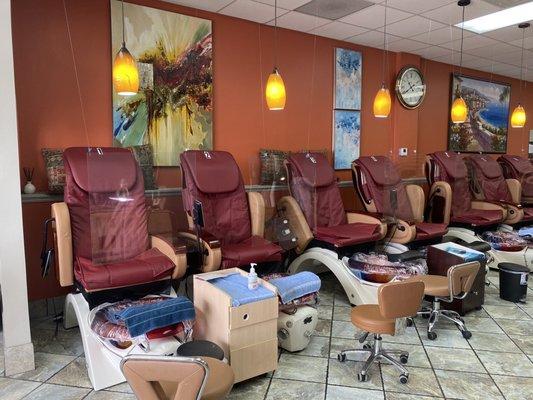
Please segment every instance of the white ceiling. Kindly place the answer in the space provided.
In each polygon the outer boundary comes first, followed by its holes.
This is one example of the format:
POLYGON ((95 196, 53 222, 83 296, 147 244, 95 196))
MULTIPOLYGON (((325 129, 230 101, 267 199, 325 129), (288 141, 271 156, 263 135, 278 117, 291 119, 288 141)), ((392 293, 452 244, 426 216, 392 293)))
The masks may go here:
MULTIPOLYGON (((461 9, 455 0, 387 0, 387 48, 393 51, 400 51, 418 54, 425 58, 452 64, 459 64, 461 29, 452 26, 461 22, 461 9)), ((327 19, 294 11, 299 7, 313 0, 278 0, 278 26, 285 28, 372 47, 382 48, 385 4, 385 0, 365 0, 372 4, 365 8, 334 21, 327 19)), ((516 78, 520 78, 520 65, 522 32, 516 25, 479 35, 465 30, 463 66, 516 78)), ((165 0, 170 2, 271 25, 274 23, 274 0, 165 0)), ((526 1, 524 0, 472 0, 471 5, 466 8, 465 13, 467 20, 488 14, 526 1)), ((524 78, 533 82, 533 27, 526 30, 524 62, 524 78)), ((322 0, 323 3, 332 0, 322 0)))

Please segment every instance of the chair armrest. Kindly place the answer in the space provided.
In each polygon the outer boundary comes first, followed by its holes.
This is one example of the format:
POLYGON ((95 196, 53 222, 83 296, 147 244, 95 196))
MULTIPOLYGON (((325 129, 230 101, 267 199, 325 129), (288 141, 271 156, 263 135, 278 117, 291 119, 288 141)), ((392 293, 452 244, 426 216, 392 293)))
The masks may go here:
POLYGON ((248 192, 247 195, 250 212, 251 224, 252 235, 264 237, 265 223, 265 201, 263 197, 260 193, 256 192, 248 192))
POLYGON ((413 217, 416 222, 423 222, 424 220, 425 196, 422 187, 413 184, 409 184, 405 186, 405 187, 409 201, 411 206, 413 217))
POLYGON ((521 203, 521 194, 522 190, 520 181, 516 179, 506 179, 507 186, 509 191, 511 195, 511 197, 514 203, 521 203))
POLYGON ((69 211, 67 205, 63 201, 58 203, 53 203, 51 207, 51 214, 54 219, 53 228, 55 253, 57 262, 56 273, 61 287, 70 286, 74 284, 73 254, 71 224, 69 211))
POLYGON ((451 214, 452 194, 451 186, 447 182, 441 181, 436 181, 431 185, 430 192, 428 200, 428 207, 430 207, 430 211, 433 205, 432 202, 435 197, 442 197, 444 200, 444 206, 442 210, 442 214, 441 218, 435 220, 433 215, 433 211, 429 213, 428 222, 441 222, 446 224, 450 223, 451 214))
MULTIPOLYGON (((221 248, 220 241, 212 235, 204 231, 200 233, 200 243, 207 253, 204 259, 202 267, 202 272, 207 272, 214 271, 219 269, 221 264, 221 248)), ((178 232, 177 236, 187 241, 196 243, 197 239, 196 233, 191 231, 187 231, 183 232, 178 232)))
POLYGON ((507 212, 505 208, 498 202, 493 202, 484 200, 484 201, 477 200, 473 200, 471 203, 471 207, 472 209, 483 210, 497 210, 502 211, 504 217, 505 217, 507 212))
POLYGON ((186 244, 183 240, 161 235, 151 235, 150 238, 151 247, 156 248, 162 253, 170 259, 171 259, 175 266, 172 276, 173 279, 177 279, 182 277, 185 275, 187 267, 187 260, 186 255, 187 251, 186 244))
POLYGON ((296 252, 299 254, 306 250, 308 243, 314 238, 314 236, 308 224, 302 211, 294 198, 290 196, 284 196, 278 201, 277 206, 278 211, 288 220, 292 231, 293 231, 297 239, 296 252))
POLYGON ((348 223, 363 223, 379 225, 380 227, 380 239, 384 238, 387 231, 387 224, 381 218, 377 218, 378 213, 371 213, 361 212, 347 211, 346 214, 348 223))

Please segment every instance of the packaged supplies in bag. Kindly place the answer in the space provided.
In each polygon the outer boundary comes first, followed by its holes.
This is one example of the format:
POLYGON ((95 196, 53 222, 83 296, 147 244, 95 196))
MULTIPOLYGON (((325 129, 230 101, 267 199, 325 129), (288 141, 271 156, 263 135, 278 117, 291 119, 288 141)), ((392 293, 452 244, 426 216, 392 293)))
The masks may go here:
POLYGON ((516 232, 502 231, 490 231, 482 233, 482 239, 489 243, 493 249, 504 251, 519 251, 528 245, 528 242, 518 234, 516 232))
POLYGON ((368 254, 362 253, 356 253, 348 260, 348 264, 352 272, 359 278, 370 282, 379 283, 386 283, 395 280, 402 280, 414 275, 420 275, 427 274, 427 262, 423 259, 418 259, 413 261, 399 262, 393 262, 389 261, 386 255, 372 253, 368 254))

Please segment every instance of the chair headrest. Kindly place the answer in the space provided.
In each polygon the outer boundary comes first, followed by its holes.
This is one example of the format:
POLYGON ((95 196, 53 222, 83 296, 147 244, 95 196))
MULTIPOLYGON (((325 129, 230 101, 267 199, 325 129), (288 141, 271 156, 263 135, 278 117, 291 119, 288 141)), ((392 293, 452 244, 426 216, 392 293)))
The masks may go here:
POLYGON ((474 155, 468 156, 468 158, 486 178, 491 179, 499 178, 504 177, 500 166, 497 161, 489 156, 478 154, 474 155))
POLYGON ((455 152, 451 151, 442 151, 433 153, 432 156, 440 165, 446 172, 453 180, 467 178, 468 174, 467 168, 463 160, 459 154, 455 152))
POLYGON ((498 158, 504 161, 509 164, 519 172, 521 173, 530 172, 533 170, 533 166, 530 161, 530 160, 519 156, 511 155, 503 155, 498 158))
POLYGON ((239 168, 234 158, 230 153, 223 151, 213 151, 190 150, 183 152, 180 156, 182 168, 188 169, 192 177, 197 188, 203 193, 212 194, 232 192, 238 188, 241 183, 241 177, 239 168))
POLYGON ((94 148, 86 147, 72 147, 66 149, 63 154, 64 164, 69 167, 65 169, 67 174, 70 173, 78 186, 83 190, 87 192, 98 193, 107 193, 114 192, 120 189, 131 189, 137 181, 138 166, 133 154, 128 149, 109 147, 94 148))
POLYGON ((334 171, 325 156, 321 153, 296 153, 289 156, 288 160, 297 170, 306 185, 317 188, 318 187, 323 187, 328 186, 335 182, 335 176, 334 171))
POLYGON ((364 168, 364 172, 367 172, 375 183, 381 186, 387 186, 396 185, 401 182, 401 179, 396 168, 389 158, 382 156, 365 156, 360 158, 355 162, 364 168))

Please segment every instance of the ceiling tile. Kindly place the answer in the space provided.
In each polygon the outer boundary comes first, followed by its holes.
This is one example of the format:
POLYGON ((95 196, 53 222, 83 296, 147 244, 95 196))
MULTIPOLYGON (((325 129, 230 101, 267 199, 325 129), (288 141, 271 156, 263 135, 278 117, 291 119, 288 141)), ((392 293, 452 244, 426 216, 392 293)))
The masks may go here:
POLYGON ((375 4, 365 0, 312 0, 312 1, 296 9, 295 11, 310 15, 318 16, 332 20, 337 20, 341 18, 364 9, 375 4))
POLYGON ((341 40, 357 35, 361 34, 367 31, 367 29, 336 21, 327 24, 319 27, 308 32, 310 33, 330 38, 341 40))
MULTIPOLYGON (((461 6, 460 8, 455 1, 442 7, 423 13, 422 15, 445 24, 449 24, 454 25, 461 22, 462 14, 461 6)), ((465 20, 476 18, 500 10, 500 8, 480 0, 472 0, 471 4, 465 8, 465 20)))
POLYGON ((408 39, 400 39, 389 44, 388 47, 389 50, 399 52, 410 52, 421 49, 427 47, 427 44, 420 42, 408 39))
MULTIPOLYGON (((498 44, 499 42, 493 39, 480 35, 476 35, 464 38, 463 50, 468 52, 468 50, 475 49, 481 47, 490 46, 498 44)), ((461 45, 461 38, 452 42, 454 49, 460 49, 461 45)))
MULTIPOLYGON (((461 29, 451 26, 451 25, 443 28, 437 29, 433 29, 434 24, 432 23, 431 29, 428 29, 428 31, 418 35, 412 37, 411 39, 421 41, 429 44, 438 45, 460 39, 461 35, 461 29)), ((474 36, 474 33, 467 31, 464 32, 464 37, 474 36)))
POLYGON ((224 7, 230 4, 233 0, 164 0, 167 2, 195 8, 214 12, 218 11, 224 7))
MULTIPOLYGON (((308 32, 318 27, 322 26, 331 22, 330 20, 309 15, 300 13, 295 11, 291 11, 277 18, 279 19, 277 23, 279 27, 306 32, 308 32)), ((274 25, 274 21, 272 20, 268 22, 268 25, 274 25)))
POLYGON ((453 2, 457 2, 454 0, 409 0, 388 0, 387 5, 394 8, 404 11, 410 12, 416 14, 421 14, 421 13, 441 7, 453 2))
MULTIPOLYGON (((277 0, 277 4, 278 8, 281 8, 287 10, 293 10, 305 4, 310 2, 312 0, 277 0)), ((253 0, 256 2, 267 4, 273 6, 275 5, 275 0, 253 0)))
MULTIPOLYGON (((523 45, 525 49, 533 49, 533 37, 526 37, 524 40, 523 45)), ((522 39, 518 39, 520 40, 511 41, 510 44, 517 46, 521 48, 522 46, 522 39)))
POLYGON ((516 41, 521 43, 522 35, 523 33, 525 37, 533 37, 533 30, 531 28, 523 30, 514 25, 507 27, 484 33, 484 35, 501 41, 510 42, 516 41))
POLYGON ((518 51, 518 48, 509 44, 501 42, 499 42, 491 45, 479 47, 472 49, 467 50, 468 53, 473 55, 487 58, 492 59, 494 55, 501 54, 507 54, 518 51))
MULTIPOLYGON (((450 50, 446 50, 448 51, 444 54, 431 57, 433 60, 445 63, 456 65, 460 65, 461 61, 461 54, 458 52, 451 52, 450 50)), ((474 61, 478 59, 478 57, 471 56, 463 53, 463 57, 462 61, 464 66, 468 62, 474 61)), ((439 54, 437 51, 434 55, 435 54, 439 54)))
MULTIPOLYGON (((375 5, 349 15, 340 19, 340 21, 351 24, 371 29, 375 29, 384 26, 384 13, 385 7, 381 5, 375 5)), ((412 14, 390 8, 387 11, 387 24, 390 24, 412 16, 412 14)))
MULTIPOLYGON (((236 0, 226 7, 219 11, 222 14, 244 19, 250 20, 255 22, 264 23, 273 19, 274 17, 274 7, 262 3, 258 3, 251 0, 236 0)), ((280 15, 287 13, 287 10, 278 9, 278 20, 280 15)))
MULTIPOLYGON (((348 42, 369 46, 379 48, 383 48, 383 33, 376 31, 370 31, 347 39, 348 42)), ((387 34, 387 45, 393 42, 401 39, 402 38, 387 34)))
POLYGON ((445 26, 439 22, 431 21, 429 19, 418 16, 413 16, 411 17, 386 26, 386 30, 392 34, 400 37, 407 38, 424 33, 428 33, 431 24, 432 29, 439 29, 445 26))
POLYGON ((417 54, 425 58, 432 59, 440 57, 443 57, 448 55, 451 54, 450 50, 442 47, 436 46, 431 46, 425 48, 413 51, 413 53, 417 54))

